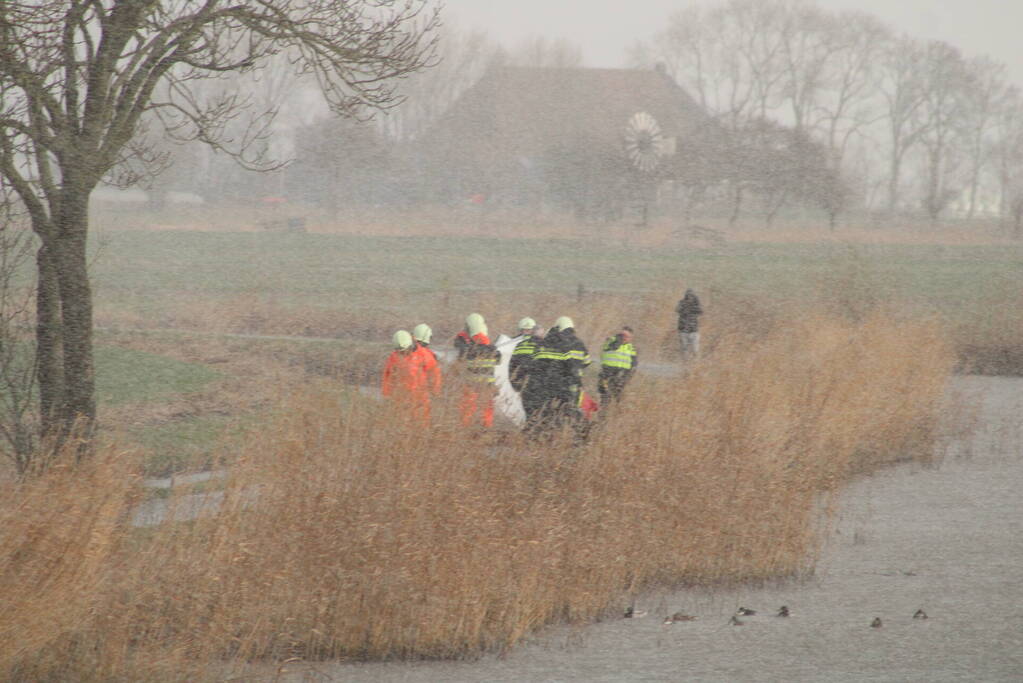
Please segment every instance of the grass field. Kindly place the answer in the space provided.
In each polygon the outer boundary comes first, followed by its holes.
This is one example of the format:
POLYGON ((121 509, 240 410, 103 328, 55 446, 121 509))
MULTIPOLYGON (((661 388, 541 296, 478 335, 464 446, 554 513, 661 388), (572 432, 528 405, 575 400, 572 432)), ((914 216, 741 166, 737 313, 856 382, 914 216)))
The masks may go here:
POLYGON ((114 410, 111 424, 129 431, 154 452, 152 472, 193 460, 180 452, 196 453, 201 460, 216 441, 225 414, 263 409, 308 377, 326 377, 358 383, 374 383, 392 332, 424 321, 433 325, 436 344, 444 345, 459 329, 466 313, 479 310, 488 318, 492 332, 511 331, 518 318, 529 314, 547 325, 560 314, 570 314, 592 350, 616 324, 633 323, 646 358, 673 358, 671 307, 685 285, 697 288, 708 312, 704 319, 705 346, 729 335, 764 333, 780 308, 826 308, 841 316, 859 317, 882 305, 899 317, 938 317, 965 369, 990 373, 1023 372, 1023 245, 961 238, 929 243, 918 236, 908 244, 865 238, 811 242, 780 233, 712 244, 640 231, 635 240, 621 230, 575 229, 566 237, 515 237, 517 230, 508 227, 498 236, 414 234, 400 237, 321 232, 295 234, 177 230, 102 230, 92 241, 101 407, 126 402, 119 395, 133 386, 150 411, 114 410), (232 337, 228 334, 307 337, 312 341, 232 337), (200 392, 199 405, 181 406, 182 396, 200 392), (156 365, 179 362, 180 376, 156 365), (126 348, 148 356, 111 357, 126 348), (143 372, 134 365, 143 357, 154 366, 143 372), (242 405, 220 398, 247 394, 242 405), (177 407, 161 410, 160 394, 177 407))
POLYGON ((0 615, 0 676, 30 680, 198 680, 244 669, 251 660, 468 656, 512 646, 546 623, 587 621, 615 613, 637 592, 656 585, 721 583, 806 576, 828 527, 831 496, 851 478, 892 462, 933 456, 949 414, 944 385, 957 359, 1001 372, 1023 369, 1023 247, 1013 244, 738 241, 707 245, 674 238, 637 239, 576 230, 567 238, 452 235, 389 236, 164 230, 99 231, 92 245, 97 327, 97 379, 104 447, 79 469, 67 464, 23 485, 0 480, 0 615), (375 384, 393 330, 429 321, 443 346, 471 311, 483 312, 495 334, 529 314, 545 324, 569 314, 592 351, 621 322, 633 323, 644 359, 674 362, 674 304, 685 285, 698 289, 704 302, 705 357, 681 379, 639 375, 627 409, 611 414, 584 449, 566 439, 538 448, 507 427, 468 433, 457 424, 454 388, 435 404, 433 429, 422 430, 354 390, 356 384, 375 384), (225 469, 224 504, 212 519, 133 530, 124 522, 142 495, 140 476, 213 465, 225 469))

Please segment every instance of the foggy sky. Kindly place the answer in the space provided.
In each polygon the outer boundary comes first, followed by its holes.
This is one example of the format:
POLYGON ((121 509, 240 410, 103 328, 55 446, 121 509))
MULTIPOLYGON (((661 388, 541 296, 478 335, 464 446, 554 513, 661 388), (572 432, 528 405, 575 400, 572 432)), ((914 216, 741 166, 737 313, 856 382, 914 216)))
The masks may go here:
MULTIPOLYGON (((625 66, 627 47, 639 39, 646 40, 663 28, 665 20, 673 11, 698 3, 685 0, 541 0, 443 0, 447 19, 460 27, 484 29, 494 39, 508 46, 531 36, 567 39, 582 46, 585 66, 618 67, 625 66)), ((859 9, 873 14, 887 24, 916 38, 943 40, 961 49, 967 58, 985 54, 1007 65, 1012 81, 1023 85, 1023 51, 1020 34, 1023 23, 1023 4, 1017 0, 818 0, 817 5, 830 10, 859 9)))

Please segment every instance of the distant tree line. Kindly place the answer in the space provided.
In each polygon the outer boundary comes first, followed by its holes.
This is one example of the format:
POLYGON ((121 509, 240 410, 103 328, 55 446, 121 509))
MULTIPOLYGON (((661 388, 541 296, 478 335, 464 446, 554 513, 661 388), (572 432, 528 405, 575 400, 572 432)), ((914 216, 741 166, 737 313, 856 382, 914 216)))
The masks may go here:
MULTIPOLYGON (((715 168, 697 167, 683 179, 692 202, 725 200, 732 223, 755 211, 768 224, 790 203, 812 204, 825 212, 833 226, 843 212, 862 208, 887 215, 917 216, 936 221, 952 212, 966 218, 996 215, 1023 238, 1023 93, 1009 79, 1005 65, 983 56, 969 58, 947 42, 919 40, 898 32, 864 11, 826 11, 810 0, 725 0, 686 8, 671 15, 661 33, 633 45, 629 66, 664 69, 712 115, 728 136, 728 154, 715 168)), ((400 84, 405 98, 375 115, 372 123, 335 119, 309 95, 315 85, 293 76, 286 54, 277 55, 259 74, 245 75, 234 83, 239 92, 278 112, 274 133, 261 142, 268 156, 294 161, 285 169, 261 176, 247 174, 217 150, 167 146, 178 167, 165 174, 161 186, 195 191, 209 200, 246 200, 275 193, 319 205, 332 216, 355 204, 416 199, 401 182, 400 145, 418 137, 492 65, 500 63, 528 66, 582 66, 581 49, 568 41, 534 37, 506 50, 482 33, 445 25, 439 35, 440 62, 433 68, 410 75, 400 84)), ((241 123, 227 123, 232 136, 245 138, 241 123)))
MULTIPOLYGON (((1017 235, 1023 236, 1023 98, 1018 87, 1009 82, 1005 65, 984 57, 966 57, 952 45, 939 41, 922 41, 900 34, 871 15, 858 11, 827 11, 805 0, 727 0, 711 5, 695 5, 672 14, 664 31, 633 46, 632 65, 649 67, 660 64, 727 129, 753 143, 776 122, 790 128, 798 137, 824 145, 829 167, 855 189, 855 196, 821 197, 831 213, 847 202, 892 213, 916 212, 936 221, 954 203, 967 218, 988 210, 1013 221, 1017 235)), ((750 182, 734 183, 736 207, 750 182)))

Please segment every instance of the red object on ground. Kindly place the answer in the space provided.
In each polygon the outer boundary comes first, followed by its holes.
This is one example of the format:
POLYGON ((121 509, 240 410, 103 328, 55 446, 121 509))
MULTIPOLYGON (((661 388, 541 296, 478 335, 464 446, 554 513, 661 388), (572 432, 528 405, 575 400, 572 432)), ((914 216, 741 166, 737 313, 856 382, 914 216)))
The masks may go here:
POLYGON ((582 400, 580 408, 585 418, 589 420, 593 418, 599 409, 599 403, 584 392, 582 396, 582 400))

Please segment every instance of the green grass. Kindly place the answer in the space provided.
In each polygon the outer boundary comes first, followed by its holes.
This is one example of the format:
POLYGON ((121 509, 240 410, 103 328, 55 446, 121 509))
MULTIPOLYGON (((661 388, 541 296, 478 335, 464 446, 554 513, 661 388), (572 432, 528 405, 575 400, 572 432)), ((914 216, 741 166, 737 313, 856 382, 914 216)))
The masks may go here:
MULTIPOLYGON (((219 377, 220 373, 205 366, 186 362, 147 352, 99 344, 95 349, 97 400, 100 411, 105 406, 158 402, 201 390, 219 377)), ((142 466, 147 476, 161 476, 193 466, 206 465, 204 459, 229 424, 229 418, 221 416, 179 419, 153 426, 138 426, 130 430, 131 437, 151 453, 142 466)))
POLYGON ((97 346, 95 350, 97 404, 101 406, 156 401, 172 395, 194 392, 199 390, 218 377, 219 373, 203 365, 185 362, 151 353, 112 346, 97 346))
MULTIPOLYGON (((145 313, 158 312, 162 306, 181 297, 214 298, 243 294, 265 294, 284 304, 335 307, 371 304, 383 292, 399 291, 413 297, 455 290, 573 293, 580 283, 589 291, 645 291, 668 282, 682 282, 742 294, 770 292, 796 297, 851 262, 906 299, 930 305, 970 306, 971 302, 995 300, 1007 290, 1023 288, 1023 246, 957 246, 734 243, 705 250, 674 245, 641 249, 593 240, 503 239, 480 237, 378 237, 318 234, 277 234, 156 231, 103 233, 99 241, 102 247, 93 267, 98 306, 109 302, 145 313)), ((377 302, 379 306, 400 307, 401 301, 377 302)))
POLYGON ((142 466, 146 476, 160 477, 188 469, 201 469, 212 465, 208 457, 218 442, 229 432, 240 430, 243 421, 236 417, 220 416, 208 416, 178 420, 161 425, 137 428, 131 432, 133 438, 151 453, 142 466))

